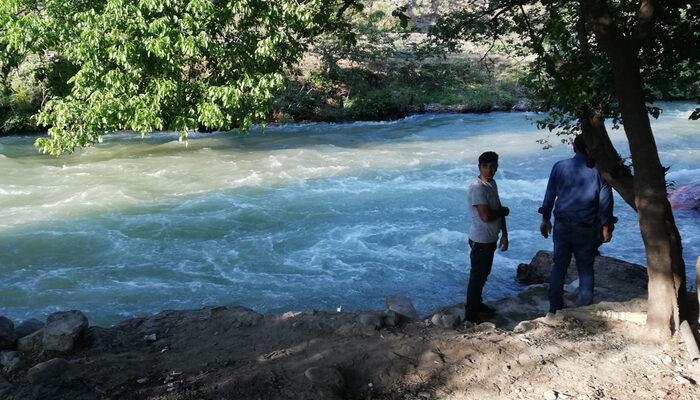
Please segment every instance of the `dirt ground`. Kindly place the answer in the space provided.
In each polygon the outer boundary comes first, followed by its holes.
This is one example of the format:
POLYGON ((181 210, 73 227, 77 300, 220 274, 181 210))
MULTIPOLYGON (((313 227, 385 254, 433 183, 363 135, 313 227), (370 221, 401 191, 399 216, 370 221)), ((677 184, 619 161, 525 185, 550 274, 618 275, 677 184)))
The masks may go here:
POLYGON ((110 329, 91 327, 80 350, 72 354, 33 354, 22 369, 4 376, 9 382, 0 394, 3 399, 342 399, 700 399, 700 361, 691 362, 679 337, 661 344, 644 341, 645 326, 639 324, 645 305, 642 299, 624 303, 603 303, 583 309, 569 309, 553 318, 542 317, 520 325, 515 331, 497 328, 492 323, 459 325, 453 328, 436 327, 426 320, 378 328, 354 313, 303 312, 264 316, 242 307, 221 307, 190 311, 166 311, 152 317, 130 320, 110 329), (32 384, 26 376, 28 367, 58 356, 67 360, 69 365, 32 384))

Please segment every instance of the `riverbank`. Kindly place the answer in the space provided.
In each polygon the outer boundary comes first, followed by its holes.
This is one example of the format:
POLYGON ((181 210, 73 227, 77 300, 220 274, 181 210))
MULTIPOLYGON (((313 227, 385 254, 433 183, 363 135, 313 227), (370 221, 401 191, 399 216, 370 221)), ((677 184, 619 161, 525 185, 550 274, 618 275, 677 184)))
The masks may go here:
MULTIPOLYGON (((492 303, 500 311, 480 325, 461 322, 460 304, 435 310, 423 319, 417 319, 409 300, 399 297, 387 297, 387 309, 360 313, 315 311, 265 315, 238 306, 212 307, 189 311, 164 311, 154 316, 128 320, 109 328, 87 327, 79 312, 51 316, 46 326, 18 340, 15 346, 23 351, 3 351, 0 396, 4 399, 454 399, 484 398, 545 399, 695 399, 700 375, 700 363, 689 361, 679 338, 661 344, 648 342, 644 335, 646 273, 642 267, 606 257, 596 259, 596 304, 588 307, 565 309, 554 317, 542 317, 546 308, 546 284, 540 283, 552 262, 549 253, 540 251, 530 264, 519 266, 518 279, 532 284, 515 298, 492 303)), ((567 278, 568 301, 575 295, 576 281, 574 273, 567 278)))

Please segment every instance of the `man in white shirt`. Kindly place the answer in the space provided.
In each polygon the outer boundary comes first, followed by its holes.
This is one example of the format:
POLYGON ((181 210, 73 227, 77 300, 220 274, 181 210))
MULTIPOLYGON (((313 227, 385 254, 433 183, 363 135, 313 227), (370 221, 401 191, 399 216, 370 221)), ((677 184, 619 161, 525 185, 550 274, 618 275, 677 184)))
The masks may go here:
POLYGON ((509 213, 509 209, 501 205, 496 182, 493 178, 498 168, 498 155, 494 152, 490 151, 482 154, 479 158, 479 175, 469 187, 468 198, 471 211, 471 224, 469 234, 470 256, 471 266, 465 310, 465 316, 467 320, 478 323, 482 321, 478 313, 495 313, 494 309, 484 304, 482 297, 483 288, 492 268, 493 259, 496 248, 500 247, 502 251, 507 250, 509 245, 505 218, 509 213), (499 242, 499 232, 501 233, 499 242))

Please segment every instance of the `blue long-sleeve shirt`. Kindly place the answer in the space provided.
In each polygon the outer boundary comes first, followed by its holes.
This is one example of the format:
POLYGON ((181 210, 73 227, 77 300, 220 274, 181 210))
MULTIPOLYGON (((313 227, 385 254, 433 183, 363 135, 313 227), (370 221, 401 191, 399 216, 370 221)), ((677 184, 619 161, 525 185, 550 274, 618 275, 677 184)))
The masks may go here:
POLYGON ((577 153, 573 158, 562 160, 554 164, 551 172, 542 206, 539 210, 545 220, 550 220, 553 208, 555 218, 567 219, 586 224, 593 224, 597 222, 603 225, 616 222, 613 216, 613 199, 610 187, 600 175, 596 169, 587 166, 585 155, 577 153))

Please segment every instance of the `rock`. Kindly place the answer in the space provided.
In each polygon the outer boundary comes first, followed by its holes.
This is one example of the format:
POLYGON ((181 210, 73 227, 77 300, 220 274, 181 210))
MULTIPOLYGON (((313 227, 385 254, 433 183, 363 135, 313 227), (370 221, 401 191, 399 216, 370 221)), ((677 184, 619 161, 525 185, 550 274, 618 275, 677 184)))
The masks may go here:
POLYGON ((452 307, 448 309, 447 313, 453 316, 457 319, 458 322, 461 322, 465 320, 465 309, 462 305, 458 306, 452 307))
POLYGON ((673 378, 674 383, 682 385, 688 385, 693 383, 687 378, 681 375, 678 375, 673 378))
POLYGON ((371 326, 365 325, 355 322, 351 323, 347 323, 342 325, 337 329, 336 328, 335 333, 341 336, 374 336, 378 333, 375 328, 371 326))
POLYGON ((460 322, 456 316, 450 314, 442 313, 437 313, 432 316, 430 321, 433 325, 442 327, 447 328, 452 328, 460 322))
POLYGON ((152 333, 150 334, 144 335, 143 339, 147 342, 154 342, 157 340, 157 336, 156 333, 152 333))
POLYGON ((358 320, 362 325, 374 328, 375 329, 381 329, 382 325, 382 316, 375 313, 363 313, 358 316, 358 320))
POLYGON ((42 348, 43 338, 43 329, 41 329, 31 334, 18 339, 17 344, 17 350, 24 352, 35 353, 40 352, 42 348))
MULTIPOLYGON (((620 302, 639 297, 646 297, 648 276, 646 270, 643 266, 604 256, 597 256, 594 263, 595 283, 595 301, 602 300, 620 302)), ((520 283, 535 284, 548 282, 550 272, 553 264, 551 252, 539 250, 529 264, 519 264, 516 278, 520 283)), ((573 258, 567 270, 565 282, 569 284, 568 289, 575 290, 578 286, 573 283, 578 277, 575 261, 573 258)))
POLYGON ((128 341, 128 337, 125 332, 115 327, 105 328, 96 326, 92 327, 89 327, 84 335, 84 343, 93 351, 107 352, 127 345, 128 341))
POLYGON ((386 310, 383 317, 383 325, 387 327, 393 327, 397 326, 400 322, 400 317, 395 311, 391 310, 386 310))
POLYGON ((4 399, 9 398, 10 398, 10 393, 14 390, 14 386, 9 382, 1 375, 0 376, 0 398, 4 399))
POLYGON ((460 322, 456 316, 451 314, 444 314, 441 319, 441 323, 443 327, 448 328, 452 328, 455 326, 460 322))
POLYGON ((59 312, 49 315, 46 325, 43 330, 43 346, 44 350, 67 352, 73 351, 82 335, 88 327, 88 320, 82 312, 75 310, 71 311, 59 312))
POLYGON ((496 328, 495 324, 491 322, 482 322, 476 326, 474 330, 478 332, 487 332, 494 331, 496 328))
POLYGON ((18 339, 29 335, 43 328, 45 323, 37 319, 32 318, 24 321, 18 325, 15 329, 16 334, 18 339))
MULTIPOLYGON (((530 284, 548 283, 550 273, 553 263, 552 252, 549 251, 539 250, 529 264, 520 264, 517 266, 516 279, 519 283, 530 284)), ((569 282, 574 279, 568 279, 572 270, 568 270, 566 282, 569 282)))
POLYGON ((536 328, 538 324, 534 321, 522 321, 516 325, 513 330, 516 333, 523 333, 532 330, 536 328))
POLYGON ((579 286, 579 279, 577 279, 572 282, 564 286, 565 291, 571 292, 575 292, 578 290, 579 286))
POLYGON ((320 388, 329 389, 335 392, 342 391, 345 385, 345 381, 341 373, 337 369, 330 367, 313 367, 306 370, 304 374, 309 381, 314 385, 320 388))
POLYGON ((387 297, 385 301, 388 310, 394 311, 402 317, 412 321, 418 320, 419 318, 418 314, 413 305, 411 301, 408 297, 396 295, 387 297))
POLYGON ((557 392, 556 392, 552 390, 549 390, 544 393, 544 399, 547 400, 557 400, 558 396, 557 392))
POLYGON ((22 361, 22 353, 17 351, 2 351, 0 354, 0 364, 9 372, 13 372, 21 367, 22 361))
POLYGON ((470 321, 464 321, 462 325, 464 329, 472 329, 476 327, 477 325, 474 323, 470 321))
POLYGON ((13 322, 9 319, 3 316, 0 316, 0 350, 9 349, 15 348, 14 347, 16 339, 16 335, 13 322))
POLYGON ((524 99, 520 99, 515 103, 511 109, 512 111, 523 112, 524 112, 529 110, 529 104, 528 100, 524 99))
POLYGON ((677 188, 671 193, 670 193, 668 198, 672 208, 676 210, 687 210, 700 211, 700 183, 694 183, 677 188))
POLYGON ((59 358, 55 358, 36 365, 27 371, 27 378, 30 383, 34 384, 52 382, 61 376, 67 369, 69 365, 65 359, 59 358))

